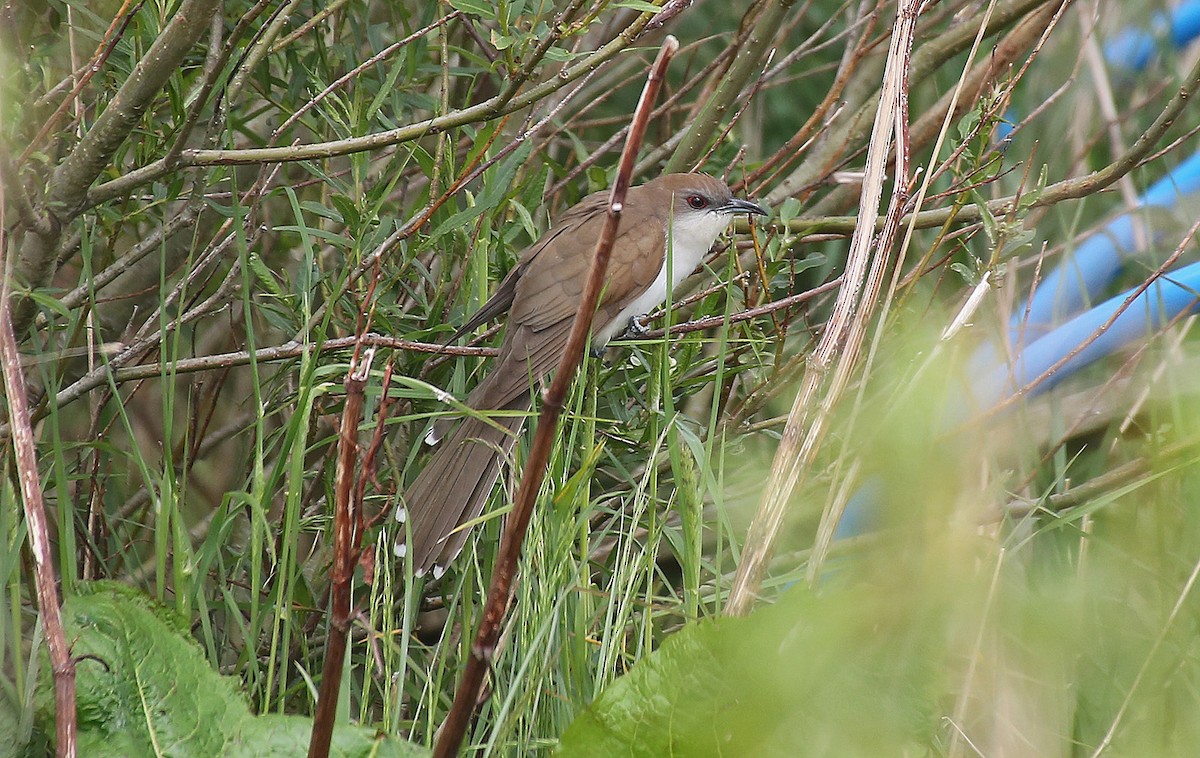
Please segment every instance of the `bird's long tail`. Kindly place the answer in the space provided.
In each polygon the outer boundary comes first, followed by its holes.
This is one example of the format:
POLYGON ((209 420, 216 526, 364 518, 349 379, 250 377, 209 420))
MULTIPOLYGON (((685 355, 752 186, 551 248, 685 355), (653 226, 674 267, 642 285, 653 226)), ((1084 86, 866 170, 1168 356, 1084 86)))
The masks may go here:
MULTIPOLYGON (((475 418, 466 418, 449 437, 439 442, 435 453, 405 493, 396 513, 404 528, 397 537, 397 556, 411 556, 413 571, 419 577, 430 571, 436 579, 464 546, 469 530, 458 528, 480 515, 498 477, 503 462, 508 460, 525 421, 525 415, 491 417, 494 425, 475 418)), ((530 406, 530 396, 526 395, 508 404, 505 411, 527 411, 530 406)))

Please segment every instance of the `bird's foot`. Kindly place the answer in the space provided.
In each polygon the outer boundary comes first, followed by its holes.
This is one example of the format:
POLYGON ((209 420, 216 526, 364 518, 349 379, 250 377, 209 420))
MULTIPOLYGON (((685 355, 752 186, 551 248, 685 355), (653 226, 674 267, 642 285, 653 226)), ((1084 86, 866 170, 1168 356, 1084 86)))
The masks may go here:
POLYGON ((630 316, 626 331, 629 336, 636 338, 641 338, 650 333, 649 327, 643 324, 642 320, 646 314, 630 316))

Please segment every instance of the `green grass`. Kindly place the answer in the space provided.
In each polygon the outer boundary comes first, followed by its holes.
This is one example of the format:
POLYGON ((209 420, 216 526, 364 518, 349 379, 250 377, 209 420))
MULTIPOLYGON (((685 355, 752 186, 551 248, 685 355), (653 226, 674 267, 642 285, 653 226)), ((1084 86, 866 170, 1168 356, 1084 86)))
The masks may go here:
MULTIPOLYGON (((31 233, 18 201, 59 197, 54 172, 103 111, 178 5, 142 5, 80 97, 37 137, 68 90, 48 91, 89 59, 120 6, 69 1, 16 7, 0 44, 4 246, 21 300, 20 341, 62 594, 102 577, 139 589, 182 615, 213 669, 236 678, 256 713, 312 714, 325 653, 336 446, 350 352, 323 346, 364 329, 393 338, 439 343, 467 318, 555 214, 611 180, 617 150, 592 154, 627 121, 658 39, 640 37, 583 80, 558 77, 638 21, 636 12, 603 2, 554 27, 565 2, 348 3, 290 39, 322 6, 297 2, 276 19, 247 2, 225 3, 219 45, 202 28, 159 93, 94 174, 73 177, 93 200, 66 213, 57 251, 42 269, 24 269, 19 254, 31 233), (106 186, 165 158, 178 138, 188 149, 282 148, 375 135, 485 103, 528 74, 517 95, 541 92, 530 107, 475 113, 404 141, 301 162, 225 164, 188 153, 142 182, 106 186), (326 87, 382 49, 456 9, 466 12, 479 39, 458 18, 427 32, 312 104, 326 87), (200 219, 161 240, 155 233, 183 213, 200 219), (228 352, 244 355, 197 371, 187 361, 228 352), (256 352, 296 341, 311 349, 282 358, 256 352), (541 60, 533 56, 556 27, 561 35, 541 60), (524 132, 559 107, 532 137, 524 132), (121 260, 143 243, 145 258, 121 260)), ((1034 116, 999 159, 989 142, 994 90, 971 94, 969 115, 951 125, 936 163, 950 159, 922 209, 953 208, 950 220, 916 229, 893 307, 870 322, 876 349, 829 411, 833 423, 796 493, 760 601, 803 606, 804 660, 761 656, 742 682, 794 700, 810 729, 795 739, 815 754, 1090 755, 1112 729, 1113 754, 1186 755, 1198 729, 1195 573, 1197 557, 1195 397, 1187 325, 1173 329, 1127 370, 1118 356, 1014 414, 973 425, 951 413, 965 359, 1027 293, 1045 240, 1049 267, 1064 247, 1122 207, 1119 193, 1107 190, 980 223, 969 218, 986 201, 1100 170, 1145 132, 1188 75, 1187 62, 1170 50, 1136 82, 1115 81, 1124 142, 1115 142, 1098 117, 1096 74, 1083 65, 1078 6, 1069 10, 1008 96, 1015 113, 1034 116), (881 532, 816 550, 821 515, 872 477, 883 483, 881 532), (964 333, 944 344, 937 337, 986 271, 998 285, 964 333), (1080 396, 1096 407, 1085 433, 1072 430, 1080 396), (1128 472, 1079 498, 1073 492, 1111 471, 1128 472), (879 740, 855 737, 877 715, 879 740)), ((746 101, 706 126, 703 170, 754 180, 752 194, 772 204, 774 229, 740 233, 673 297, 672 323, 717 316, 719 327, 621 344, 587 363, 572 391, 522 559, 521 577, 481 711, 467 740, 474 755, 544 755, 597 697, 682 628, 721 615, 796 387, 837 291, 745 321, 738 314, 829 281, 843 271, 858 190, 839 188, 834 172, 861 169, 870 119, 852 128, 852 116, 876 97, 894 8, 855 26, 852 3, 795 3, 767 36, 784 66, 746 101), (794 154, 775 155, 814 111, 829 106, 794 154), (824 105, 841 65, 851 65, 846 89, 824 105)), ((463 554, 436 591, 424 594, 392 557, 393 520, 365 533, 341 717, 428 745, 445 717, 477 626, 509 494, 500 490, 463 554)), ((381 348, 357 439, 365 448, 379 423, 383 364, 393 360, 396 375, 377 472, 365 492, 368 518, 390 508, 426 458, 420 440, 430 419, 449 411, 433 387, 464 399, 488 361, 381 348)), ((0 701, 28 727, 40 634, 26 527, 8 432, 0 497, 0 701)), ((733 43, 744 19, 724 2, 698 2, 667 26, 685 46, 670 70, 667 111, 653 122, 637 181, 658 174, 713 84, 747 88, 768 63, 696 76, 733 43)), ((960 79, 981 8, 955 2, 928 8, 918 29, 911 108, 914 123, 960 79)), ((1188 109, 1153 147, 1166 154, 1122 178, 1136 194, 1196 146, 1188 109)), ((1156 3, 1104 5, 1102 35, 1161 9, 1156 3)), ((932 141, 914 145, 913 165, 930 165, 932 141)), ((1000 36, 990 35, 976 59, 987 59, 1000 36)))

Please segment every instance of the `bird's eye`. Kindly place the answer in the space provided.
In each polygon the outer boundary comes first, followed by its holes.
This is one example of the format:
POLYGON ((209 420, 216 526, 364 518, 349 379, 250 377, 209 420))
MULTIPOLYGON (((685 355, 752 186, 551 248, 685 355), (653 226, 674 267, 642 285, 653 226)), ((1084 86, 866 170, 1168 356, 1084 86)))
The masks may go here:
POLYGON ((697 210, 701 210, 709 206, 709 201, 704 197, 698 194, 694 194, 687 197, 686 200, 687 204, 692 208, 697 210))

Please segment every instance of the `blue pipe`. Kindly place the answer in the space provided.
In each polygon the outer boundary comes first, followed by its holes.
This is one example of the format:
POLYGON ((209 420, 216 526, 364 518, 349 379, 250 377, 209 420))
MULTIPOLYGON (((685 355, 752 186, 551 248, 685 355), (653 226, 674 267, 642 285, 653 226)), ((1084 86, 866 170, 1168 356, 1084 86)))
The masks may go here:
POLYGON ((1177 48, 1182 48, 1200 35, 1200 2, 1193 1, 1184 3, 1168 12, 1160 12, 1153 15, 1148 27, 1127 27, 1116 34, 1104 45, 1104 57, 1110 64, 1131 73, 1137 73, 1149 66, 1158 51, 1161 41, 1167 41, 1177 48))
POLYGON ((1200 300, 1200 263, 1194 263, 1163 275, 1130 301, 1125 310, 1121 310, 1137 288, 1117 296, 1087 311, 1030 343, 1018 352, 1012 366, 995 366, 974 390, 981 407, 989 407, 1008 398, 1019 389, 1029 384, 1065 358, 1071 356, 1054 374, 1028 392, 1031 397, 1047 390, 1092 362, 1150 337, 1183 313, 1195 311, 1200 300), (1070 355, 1111 319, 1115 319, 1104 331, 1075 355, 1070 355))
MULTIPOLYGON (((1139 252, 1137 248, 1135 217, 1147 208, 1172 208, 1183 196, 1200 191, 1200 151, 1189 157, 1153 185, 1141 196, 1137 207, 1118 217, 1083 242, 1054 270, 1042 280, 1028 303, 1028 317, 1026 321, 1026 308, 1018 309, 1010 323, 1009 336, 1013 345, 1029 344, 1048 332, 1057 324, 1082 310, 1099 296, 1121 269, 1124 260, 1139 252)), ((1156 235, 1149 229, 1145 241, 1153 241, 1156 235)))

